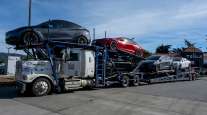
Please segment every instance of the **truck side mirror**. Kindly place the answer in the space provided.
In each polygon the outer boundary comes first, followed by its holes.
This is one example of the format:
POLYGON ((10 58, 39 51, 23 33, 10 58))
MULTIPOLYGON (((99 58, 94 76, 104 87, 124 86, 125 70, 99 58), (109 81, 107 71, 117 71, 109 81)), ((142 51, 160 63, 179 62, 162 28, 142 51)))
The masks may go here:
POLYGON ((65 62, 69 60, 70 58, 70 49, 68 48, 64 50, 63 58, 65 62))

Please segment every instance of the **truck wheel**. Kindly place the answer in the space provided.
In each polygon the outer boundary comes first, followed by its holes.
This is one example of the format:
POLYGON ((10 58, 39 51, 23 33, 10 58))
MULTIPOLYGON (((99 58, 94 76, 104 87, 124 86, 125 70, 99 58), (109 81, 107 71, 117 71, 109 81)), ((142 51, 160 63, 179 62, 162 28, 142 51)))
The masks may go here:
POLYGON ((138 86, 139 84, 139 77, 137 76, 135 76, 133 81, 132 82, 132 86, 138 86))
POLYGON ((129 77, 127 76, 123 76, 121 83, 122 87, 126 87, 129 86, 129 77))
POLYGON ((39 78, 33 82, 32 87, 32 92, 34 96, 43 96, 49 94, 51 90, 51 84, 49 80, 45 78, 39 78))

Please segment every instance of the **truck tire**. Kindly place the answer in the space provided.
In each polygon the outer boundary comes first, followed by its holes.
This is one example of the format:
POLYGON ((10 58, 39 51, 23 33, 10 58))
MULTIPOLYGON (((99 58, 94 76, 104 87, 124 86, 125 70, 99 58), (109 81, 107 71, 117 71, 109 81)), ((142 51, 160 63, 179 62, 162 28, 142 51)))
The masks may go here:
POLYGON ((51 87, 52 89, 50 81, 48 79, 44 78, 39 78, 35 80, 32 84, 32 94, 35 96, 41 96, 48 95, 51 91, 51 87))
POLYGON ((135 76, 133 80, 132 81, 132 86, 138 86, 139 84, 139 76, 135 76))
POLYGON ((124 87, 128 87, 129 85, 129 77, 125 75, 124 75, 121 82, 121 86, 124 87))

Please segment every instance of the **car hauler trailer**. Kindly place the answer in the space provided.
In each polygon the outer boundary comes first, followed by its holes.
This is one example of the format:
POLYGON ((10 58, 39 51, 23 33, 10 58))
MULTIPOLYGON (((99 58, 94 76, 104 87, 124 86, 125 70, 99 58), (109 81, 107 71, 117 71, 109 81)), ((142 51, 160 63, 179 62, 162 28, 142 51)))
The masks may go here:
MULTIPOLYGON (((122 69, 118 68, 117 65, 128 64, 133 66, 131 60, 135 61, 137 57, 131 56, 123 58, 124 55, 118 53, 110 52, 107 48, 87 45, 75 44, 70 43, 46 41, 43 44, 30 46, 24 49, 31 57, 34 57, 34 59, 18 61, 17 66, 17 70, 16 75, 17 85, 19 88, 21 93, 24 93, 26 91, 31 91, 35 96, 39 96, 46 95, 54 91, 58 91, 58 92, 67 90, 80 89, 78 88, 88 87, 92 88, 97 87, 105 87, 112 84, 117 83, 121 84, 122 86, 127 87, 131 82, 134 83, 139 82, 132 76, 127 76, 121 73, 133 70, 131 69, 126 69, 120 66, 122 69), (44 57, 44 59, 40 59, 39 57, 44 57), (32 53, 28 51, 31 49, 32 53)), ((126 67, 129 68, 129 66, 126 67)))
POLYGON ((193 80, 197 80, 196 79, 198 75, 193 68, 188 68, 182 69, 178 67, 178 66, 173 69, 169 70, 165 70, 153 72, 141 72, 139 68, 140 66, 139 64, 133 71, 128 74, 130 76, 137 76, 134 78, 137 78, 139 82, 140 84, 140 82, 144 82, 149 84, 154 83, 167 82, 180 81, 191 80, 189 81, 193 80))

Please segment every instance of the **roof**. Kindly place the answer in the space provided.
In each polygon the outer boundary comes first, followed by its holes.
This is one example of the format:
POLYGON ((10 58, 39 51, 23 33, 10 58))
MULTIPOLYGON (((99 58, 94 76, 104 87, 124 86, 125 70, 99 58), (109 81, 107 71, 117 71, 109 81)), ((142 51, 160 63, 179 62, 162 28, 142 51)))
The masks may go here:
POLYGON ((189 48, 185 48, 184 51, 185 52, 198 52, 202 53, 202 52, 199 48, 191 47, 187 47, 189 48))

